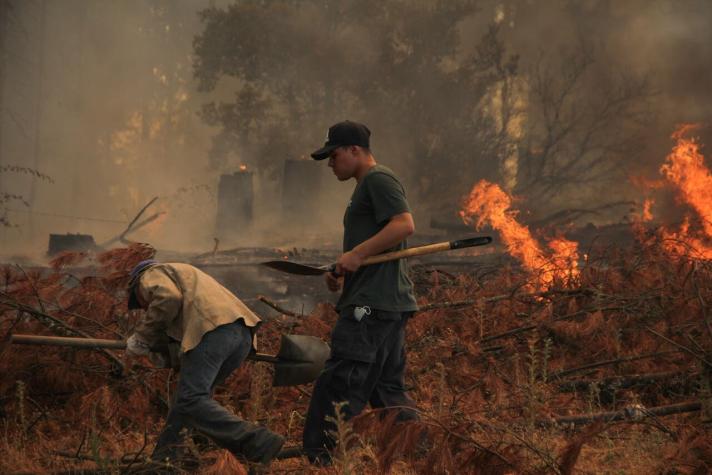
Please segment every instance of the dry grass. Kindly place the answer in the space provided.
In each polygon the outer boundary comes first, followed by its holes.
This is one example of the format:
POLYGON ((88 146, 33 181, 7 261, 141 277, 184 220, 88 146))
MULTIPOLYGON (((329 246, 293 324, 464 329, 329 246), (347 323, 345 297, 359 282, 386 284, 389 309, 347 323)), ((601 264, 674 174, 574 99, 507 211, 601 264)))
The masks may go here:
MULTIPOLYGON (((712 302, 712 267, 708 261, 664 253, 658 240, 649 236, 643 243, 627 249, 601 248, 592 250, 576 282, 560 282, 545 292, 526 291, 532 276, 506 263, 460 275, 422 272, 416 275, 422 303, 469 301, 469 305, 431 309, 416 316, 408 326, 409 369, 406 381, 421 413, 421 422, 402 425, 369 411, 352 422, 355 438, 333 468, 316 470, 300 458, 273 463, 273 473, 493 473, 707 473, 712 465, 712 447, 705 411, 571 428, 550 425, 560 416, 619 410, 636 405, 650 407, 709 399, 708 361, 712 360, 712 333, 708 304, 712 302), (562 392, 561 383, 578 379, 592 380, 666 371, 680 373, 679 379, 617 389, 593 385, 577 392, 562 392), (591 363, 651 354, 655 356, 562 373, 591 363)), ((146 361, 117 358, 123 368, 107 354, 97 351, 10 346, 1 344, 0 472, 46 472, 84 468, 140 467, 141 458, 150 451, 161 426, 172 381, 167 371, 153 369, 146 361)), ((66 265, 90 256, 63 256, 53 273, 22 270, 7 265, 0 276, 0 337, 10 333, 77 334, 109 338, 128 335, 139 315, 127 313, 122 292, 127 270, 150 251, 135 246, 95 258, 96 276, 75 278, 67 274, 66 265)), ((218 391, 217 398, 245 417, 267 424, 276 431, 288 435, 290 445, 299 443, 310 388, 268 388, 270 367, 246 364, 218 391)), ((329 305, 321 305, 307 318, 280 318, 261 327, 262 351, 274 351, 284 329, 326 337, 337 315, 329 305)), ((201 473, 241 473, 245 469, 223 451, 211 446, 201 451, 201 473)))

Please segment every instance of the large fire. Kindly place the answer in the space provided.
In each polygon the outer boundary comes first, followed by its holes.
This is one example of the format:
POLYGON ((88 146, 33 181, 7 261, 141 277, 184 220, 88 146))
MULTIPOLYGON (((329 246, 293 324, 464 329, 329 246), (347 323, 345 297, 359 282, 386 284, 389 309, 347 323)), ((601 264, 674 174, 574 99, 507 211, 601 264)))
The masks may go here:
POLYGON ((660 172, 675 189, 680 200, 690 206, 696 214, 696 219, 687 215, 678 230, 663 229, 662 233, 665 240, 666 248, 677 253, 690 254, 703 258, 712 258, 712 247, 711 243, 712 235, 712 174, 704 163, 704 157, 700 151, 700 146, 695 139, 687 136, 698 126, 694 125, 683 125, 671 135, 677 141, 671 153, 667 156, 666 161, 660 168, 660 172))
POLYGON ((705 234, 712 237, 712 175, 709 170, 704 164, 704 159, 694 138, 684 137, 695 127, 691 125, 686 125, 679 128, 671 137, 678 141, 659 171, 679 190, 680 198, 691 206, 699 215, 705 234))
POLYGON ((466 199, 459 214, 467 224, 474 222, 478 229, 487 223, 499 232, 510 254, 519 260, 528 271, 537 276, 539 287, 550 287, 556 282, 570 283, 579 275, 577 243, 561 238, 552 239, 548 244, 549 250, 546 254, 531 234, 528 228, 517 221, 518 210, 512 209, 512 198, 496 184, 482 180, 475 185, 466 199))

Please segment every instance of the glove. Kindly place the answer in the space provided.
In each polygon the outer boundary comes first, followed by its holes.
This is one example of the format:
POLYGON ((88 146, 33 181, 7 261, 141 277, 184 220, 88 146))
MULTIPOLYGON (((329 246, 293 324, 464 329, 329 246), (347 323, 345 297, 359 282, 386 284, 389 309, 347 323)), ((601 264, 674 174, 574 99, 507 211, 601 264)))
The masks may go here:
POLYGON ((148 343, 143 340, 138 336, 136 334, 132 334, 126 341, 126 351, 130 354, 137 356, 144 356, 150 354, 150 347, 148 343))

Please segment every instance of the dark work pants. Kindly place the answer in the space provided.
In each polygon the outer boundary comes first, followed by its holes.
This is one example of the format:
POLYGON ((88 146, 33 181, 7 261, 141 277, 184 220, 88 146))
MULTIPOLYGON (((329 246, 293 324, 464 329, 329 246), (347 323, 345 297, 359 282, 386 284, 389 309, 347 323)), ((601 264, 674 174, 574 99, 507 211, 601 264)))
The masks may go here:
POLYGON ((342 411, 347 419, 357 415, 369 404, 374 408, 405 407, 398 409, 398 420, 417 420, 413 401, 407 396, 404 385, 404 373, 406 362, 404 343, 406 322, 413 312, 398 313, 374 311, 359 322, 353 318, 353 307, 343 310, 332 332, 331 355, 327 361, 324 369, 315 383, 305 423, 303 438, 304 449, 312 462, 327 462, 329 458, 328 452, 335 447, 335 441, 329 432, 335 430, 334 424, 326 420, 327 416, 335 417, 334 402, 347 402, 342 411))
POLYGON ((252 336, 250 331, 241 320, 220 326, 205 334, 198 346, 181 356, 181 364, 180 375, 173 404, 168 415, 165 427, 160 435, 151 459, 162 461, 166 459, 175 460, 179 457, 178 449, 182 442, 181 430, 185 427, 194 429, 210 438, 218 445, 229 450, 237 456, 252 461, 258 461, 274 444, 280 437, 265 428, 254 425, 241 419, 223 407, 211 397, 216 385, 221 384, 245 359, 251 350, 252 336))

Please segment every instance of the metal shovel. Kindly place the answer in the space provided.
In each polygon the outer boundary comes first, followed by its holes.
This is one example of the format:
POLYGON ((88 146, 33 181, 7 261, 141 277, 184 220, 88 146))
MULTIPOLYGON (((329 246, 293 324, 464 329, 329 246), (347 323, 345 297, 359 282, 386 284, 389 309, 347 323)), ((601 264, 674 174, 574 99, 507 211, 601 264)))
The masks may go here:
MULTIPOLYGON (((438 243, 410 248, 372 256, 364 259, 362 266, 369 265, 411 257, 419 256, 446 251, 484 245, 488 244, 492 242, 492 238, 488 236, 472 238, 438 243)), ((334 272, 336 268, 336 264, 332 264, 323 266, 315 266, 303 264, 285 260, 275 260, 262 263, 262 265, 284 272, 300 275, 320 275, 330 272, 334 272)))
MULTIPOLYGON (((303 335, 282 335, 280 348, 277 355, 273 355, 258 353, 252 353, 246 358, 249 360, 266 362, 274 365, 273 386, 290 386, 310 383, 315 380, 323 368, 326 360, 330 354, 329 345, 318 337, 303 335)), ((126 342, 122 340, 96 339, 84 338, 13 334, 10 341, 16 344, 66 346, 78 348, 96 348, 117 349, 121 350, 126 348, 126 342)))

